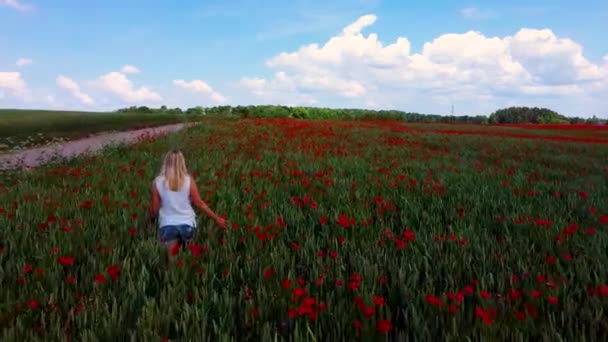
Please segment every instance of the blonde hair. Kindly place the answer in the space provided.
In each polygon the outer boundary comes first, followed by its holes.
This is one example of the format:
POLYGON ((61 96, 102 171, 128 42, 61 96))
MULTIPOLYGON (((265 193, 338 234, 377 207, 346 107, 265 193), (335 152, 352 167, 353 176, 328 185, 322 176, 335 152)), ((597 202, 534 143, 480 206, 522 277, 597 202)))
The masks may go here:
POLYGON ((188 174, 186 166, 185 160, 181 151, 177 150, 172 150, 165 155, 164 162, 161 169, 160 176, 163 176, 167 185, 169 189, 173 191, 177 191, 181 188, 184 183, 184 179, 188 174))

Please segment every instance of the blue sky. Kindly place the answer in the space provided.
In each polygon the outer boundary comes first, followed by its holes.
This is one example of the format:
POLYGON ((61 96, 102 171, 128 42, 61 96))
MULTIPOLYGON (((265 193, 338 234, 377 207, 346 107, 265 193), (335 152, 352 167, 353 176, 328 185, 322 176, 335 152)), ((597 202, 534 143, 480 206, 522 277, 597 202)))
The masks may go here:
POLYGON ((501 107, 513 105, 545 106, 569 115, 608 117, 608 73, 608 47, 603 36, 608 30, 608 1, 585 1, 583 5, 570 1, 426 1, 422 2, 385 0, 289 1, 219 1, 169 0, 123 1, 0 0, 0 107, 105 110, 133 105, 206 106, 221 104, 277 104, 396 109, 429 113, 448 114, 453 103, 456 114, 486 114, 501 107))

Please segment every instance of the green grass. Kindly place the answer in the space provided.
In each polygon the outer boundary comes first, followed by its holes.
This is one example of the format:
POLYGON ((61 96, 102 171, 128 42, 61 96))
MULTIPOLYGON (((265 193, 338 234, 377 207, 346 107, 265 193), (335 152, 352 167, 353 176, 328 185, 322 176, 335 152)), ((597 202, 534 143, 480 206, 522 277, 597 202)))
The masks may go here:
POLYGON ((26 110, 0 109, 0 145, 4 145, 0 150, 18 147, 31 147, 56 141, 76 139, 86 137, 92 134, 107 131, 119 131, 151 127, 195 120, 196 116, 157 113, 151 114, 137 114, 106 112, 47 111, 43 110, 26 110))
POLYGON ((608 340, 608 254, 608 186, 606 182, 608 146, 484 135, 455 135, 415 131, 398 122, 311 121, 286 119, 204 120, 204 124, 137 145, 110 148, 95 158, 79 158, 0 179, 0 296, 0 340, 57 341, 69 336, 76 341, 161 341, 165 336, 175 341, 598 341, 608 340), (146 224, 146 209, 150 201, 150 183, 158 172, 164 152, 180 146, 203 197, 213 210, 229 219, 229 228, 223 232, 201 213, 194 243, 177 255, 179 264, 166 265, 161 244, 155 240, 155 231, 146 224), (73 265, 61 266, 62 255, 75 258, 73 265))

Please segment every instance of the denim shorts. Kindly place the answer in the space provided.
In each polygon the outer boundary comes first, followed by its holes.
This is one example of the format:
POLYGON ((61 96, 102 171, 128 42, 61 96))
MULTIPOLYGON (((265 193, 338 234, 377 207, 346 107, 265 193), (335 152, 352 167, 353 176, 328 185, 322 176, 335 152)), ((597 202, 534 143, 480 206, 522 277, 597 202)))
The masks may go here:
POLYGON ((158 233, 158 237, 160 241, 166 244, 171 241, 177 241, 180 245, 184 245, 190 242, 193 238, 195 231, 195 227, 188 225, 168 225, 159 228, 158 233))

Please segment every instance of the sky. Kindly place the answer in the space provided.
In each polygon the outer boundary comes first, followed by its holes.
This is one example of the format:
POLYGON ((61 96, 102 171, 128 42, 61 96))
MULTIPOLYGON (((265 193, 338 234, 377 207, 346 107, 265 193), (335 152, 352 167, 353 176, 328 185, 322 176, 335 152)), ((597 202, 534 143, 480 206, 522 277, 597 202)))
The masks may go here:
POLYGON ((608 118, 608 1, 517 0, 499 1, 313 0, 272 1, 268 0, 122 0, 0 0, 0 108, 68 109, 93 111, 110 110, 136 105, 179 107, 263 104, 348 108, 393 109, 415 112, 448 115, 454 110, 454 115, 487 115, 500 108, 511 106, 535 106, 549 108, 569 116, 608 118))

